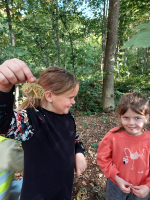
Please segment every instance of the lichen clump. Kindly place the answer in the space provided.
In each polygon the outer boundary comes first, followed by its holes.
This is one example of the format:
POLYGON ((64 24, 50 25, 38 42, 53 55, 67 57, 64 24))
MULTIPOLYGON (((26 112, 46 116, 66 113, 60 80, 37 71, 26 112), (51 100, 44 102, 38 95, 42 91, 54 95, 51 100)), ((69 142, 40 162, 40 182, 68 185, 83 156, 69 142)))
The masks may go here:
POLYGON ((25 93, 25 95, 32 98, 36 98, 41 99, 44 95, 44 89, 39 84, 33 83, 26 83, 22 86, 21 90, 25 93))

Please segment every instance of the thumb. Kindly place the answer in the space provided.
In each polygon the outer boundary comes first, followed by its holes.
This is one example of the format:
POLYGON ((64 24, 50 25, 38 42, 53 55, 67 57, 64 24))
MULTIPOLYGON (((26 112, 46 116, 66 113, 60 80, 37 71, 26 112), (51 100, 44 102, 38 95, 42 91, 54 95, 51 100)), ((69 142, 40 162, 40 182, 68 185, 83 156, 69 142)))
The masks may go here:
POLYGON ((125 181, 125 185, 128 186, 130 186, 131 188, 132 184, 125 181))
POLYGON ((135 189, 139 189, 139 186, 133 186, 130 188, 135 189))

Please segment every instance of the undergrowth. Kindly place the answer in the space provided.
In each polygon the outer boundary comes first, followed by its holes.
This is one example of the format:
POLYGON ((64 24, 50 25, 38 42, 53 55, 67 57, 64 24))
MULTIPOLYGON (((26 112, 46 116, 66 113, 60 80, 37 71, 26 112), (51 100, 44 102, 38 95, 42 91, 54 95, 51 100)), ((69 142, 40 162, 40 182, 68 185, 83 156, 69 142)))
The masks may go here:
MULTIPOLYGON (((79 78, 80 84, 80 89, 78 95, 76 99, 76 103, 71 109, 72 112, 77 114, 80 115, 96 115, 100 112, 105 111, 102 107, 102 85, 103 83, 99 76, 93 75, 93 76, 86 78, 84 76, 84 79, 79 78)), ((134 76, 127 77, 122 79, 122 78, 115 79, 114 93, 115 105, 116 107, 118 103, 118 102, 122 95, 129 92, 139 92, 145 95, 149 100, 150 98, 150 89, 149 91, 150 83, 149 76, 148 74, 144 74, 142 75, 134 76)))

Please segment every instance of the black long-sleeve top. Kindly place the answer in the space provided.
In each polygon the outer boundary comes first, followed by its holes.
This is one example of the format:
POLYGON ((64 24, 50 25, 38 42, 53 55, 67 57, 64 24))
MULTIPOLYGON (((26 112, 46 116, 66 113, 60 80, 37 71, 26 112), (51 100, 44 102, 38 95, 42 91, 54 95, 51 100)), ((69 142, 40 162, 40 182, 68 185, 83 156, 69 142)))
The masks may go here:
POLYGON ((62 114, 62 115, 51 112, 45 109, 38 109, 37 111, 29 109, 20 111, 13 111, 13 104, 14 100, 13 91, 6 93, 0 92, 0 134, 4 134, 8 137, 22 141, 22 145, 24 150, 24 176, 22 189, 21 196, 20 200, 71 200, 72 186, 73 185, 75 153, 82 152, 84 151, 81 144, 78 139, 78 136, 76 136, 76 129, 74 120, 70 112, 67 114, 62 114))

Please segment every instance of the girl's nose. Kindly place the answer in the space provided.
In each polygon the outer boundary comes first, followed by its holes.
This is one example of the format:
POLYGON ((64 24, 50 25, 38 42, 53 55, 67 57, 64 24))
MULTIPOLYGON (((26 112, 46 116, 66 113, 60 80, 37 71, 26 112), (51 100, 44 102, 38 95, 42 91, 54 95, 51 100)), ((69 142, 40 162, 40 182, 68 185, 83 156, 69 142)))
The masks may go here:
POLYGON ((129 124, 134 124, 134 119, 131 118, 129 121, 129 124))
POLYGON ((75 99, 73 99, 72 102, 72 104, 75 104, 75 99))

